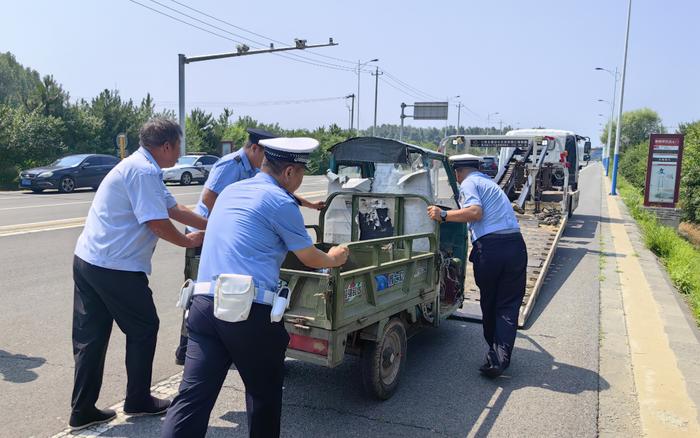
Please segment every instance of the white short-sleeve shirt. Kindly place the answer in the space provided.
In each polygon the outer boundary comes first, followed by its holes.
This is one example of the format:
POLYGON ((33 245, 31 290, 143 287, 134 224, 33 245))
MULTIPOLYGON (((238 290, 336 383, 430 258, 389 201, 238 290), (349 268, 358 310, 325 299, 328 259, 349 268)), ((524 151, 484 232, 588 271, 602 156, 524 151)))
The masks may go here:
POLYGON ((147 222, 153 220, 169 219, 168 210, 178 204, 162 181, 162 171, 148 150, 141 148, 119 163, 103 180, 92 203, 83 232, 78 239, 74 254, 88 263, 104 268, 127 271, 151 273, 151 260, 158 238, 148 227, 147 222))

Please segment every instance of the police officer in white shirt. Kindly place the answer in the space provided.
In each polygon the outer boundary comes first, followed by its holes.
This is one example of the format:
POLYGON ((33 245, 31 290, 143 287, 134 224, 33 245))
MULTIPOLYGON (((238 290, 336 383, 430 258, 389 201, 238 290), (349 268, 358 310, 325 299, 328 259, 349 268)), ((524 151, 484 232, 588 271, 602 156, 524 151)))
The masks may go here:
POLYGON ((172 167, 179 158, 181 130, 177 123, 157 117, 143 125, 139 134, 141 148, 122 161, 105 177, 93 200, 84 229, 76 244, 73 268, 74 286, 74 301, 72 338, 75 363, 74 383, 69 424, 74 430, 111 420, 116 414, 110 409, 100 410, 95 406, 100 390, 109 339, 114 321, 126 335, 126 358, 127 386, 124 410, 127 415, 152 415, 166 412, 170 402, 153 397, 150 392, 152 368, 159 322, 147 276, 151 271, 151 258, 159 237, 181 247, 195 247, 202 244, 204 231, 182 234, 170 219, 204 230, 208 220, 178 204, 162 182, 162 167, 172 167))
POLYGON ((480 368, 481 373, 490 378, 500 376, 509 365, 516 336, 519 311, 525 292, 527 260, 527 251, 518 222, 508 197, 492 179, 479 171, 480 157, 468 154, 449 157, 460 186, 460 209, 447 211, 435 206, 428 207, 428 215, 435 221, 468 223, 473 247, 469 259, 473 265, 475 281, 480 291, 480 303, 482 314, 483 334, 488 346, 485 363, 480 368))
POLYGON ((289 339, 283 321, 272 322, 271 314, 277 293, 280 268, 288 252, 292 250, 302 263, 313 268, 337 267, 346 263, 349 248, 337 246, 324 253, 315 247, 305 227, 297 200, 292 194, 301 184, 310 153, 318 147, 318 141, 308 138, 277 138, 260 141, 266 150, 261 172, 254 177, 230 185, 221 192, 209 219, 209 227, 203 246, 195 293, 187 319, 189 341, 182 382, 164 423, 162 437, 196 438, 205 436, 210 414, 232 363, 245 383, 249 436, 271 438, 279 436, 281 416, 285 353, 289 339), (215 281, 224 273, 251 277, 255 292, 247 319, 230 323, 214 315, 215 281))
MULTIPOLYGON (((231 184, 253 177, 259 172, 264 156, 264 147, 260 145, 260 141, 276 137, 273 133, 259 128, 247 128, 249 137, 243 148, 224 156, 214 164, 207 178, 198 203, 193 211, 204 217, 208 217, 215 204, 220 193, 231 184)), ((181 330, 180 341, 175 353, 175 364, 184 365, 188 339, 185 320, 183 311, 183 319, 181 330)), ((201 254, 201 248, 188 248, 185 253, 185 280, 196 278, 196 272, 191 272, 195 258, 201 254)), ((300 205, 318 210, 322 209, 325 205, 325 201, 313 202, 309 201, 298 195, 294 195, 300 205)))

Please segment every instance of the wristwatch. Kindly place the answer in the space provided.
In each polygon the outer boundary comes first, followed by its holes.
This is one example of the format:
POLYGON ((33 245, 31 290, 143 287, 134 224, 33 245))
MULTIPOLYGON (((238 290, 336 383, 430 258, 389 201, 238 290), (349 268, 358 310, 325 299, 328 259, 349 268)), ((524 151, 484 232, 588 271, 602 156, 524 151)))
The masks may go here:
POLYGON ((442 222, 446 222, 447 216, 447 211, 445 210, 441 210, 440 217, 442 220, 442 222))

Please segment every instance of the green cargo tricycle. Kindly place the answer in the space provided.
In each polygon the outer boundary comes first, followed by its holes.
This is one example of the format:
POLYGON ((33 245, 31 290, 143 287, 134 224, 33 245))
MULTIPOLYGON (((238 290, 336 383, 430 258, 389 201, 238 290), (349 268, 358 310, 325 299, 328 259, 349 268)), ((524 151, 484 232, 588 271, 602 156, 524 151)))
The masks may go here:
POLYGON ((339 366, 346 353, 361 356, 363 385, 368 393, 380 399, 389 399, 396 390, 405 363, 408 337, 423 327, 435 327, 461 306, 463 299, 464 270, 467 250, 467 232, 465 224, 433 222, 427 216, 428 205, 457 208, 458 186, 446 156, 427 149, 393 140, 373 137, 358 137, 337 144, 331 148, 326 207, 320 212, 318 225, 306 226, 315 231, 318 248, 325 251, 337 244, 348 246, 350 253, 348 261, 343 267, 319 271, 304 266, 290 251, 281 269, 280 278, 287 283, 291 291, 290 303, 283 320, 291 339, 287 352, 288 357, 327 367, 339 366))

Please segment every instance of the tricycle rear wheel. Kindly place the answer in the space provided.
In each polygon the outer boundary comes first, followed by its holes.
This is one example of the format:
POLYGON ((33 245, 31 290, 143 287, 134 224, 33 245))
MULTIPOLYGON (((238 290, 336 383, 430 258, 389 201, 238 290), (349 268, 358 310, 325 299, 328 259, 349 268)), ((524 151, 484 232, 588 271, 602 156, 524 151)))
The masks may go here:
POLYGON ((362 377, 365 390, 368 394, 382 400, 388 400, 396 390, 405 364, 407 344, 405 327, 401 319, 393 318, 387 323, 380 339, 376 342, 367 342, 363 345, 361 358, 362 362, 362 377))

